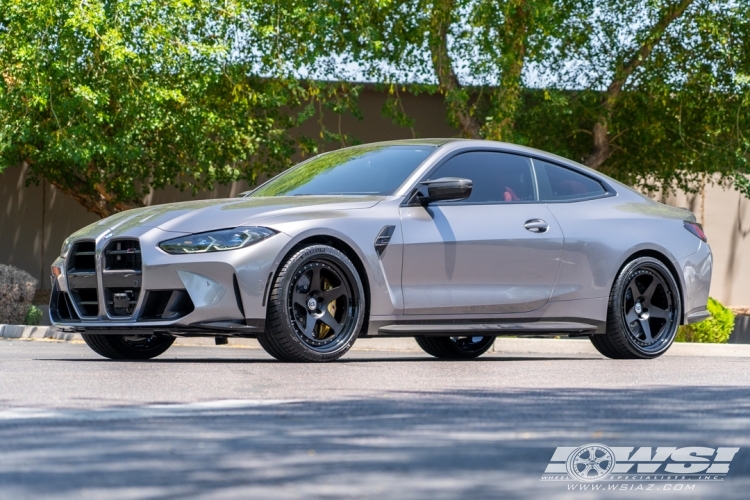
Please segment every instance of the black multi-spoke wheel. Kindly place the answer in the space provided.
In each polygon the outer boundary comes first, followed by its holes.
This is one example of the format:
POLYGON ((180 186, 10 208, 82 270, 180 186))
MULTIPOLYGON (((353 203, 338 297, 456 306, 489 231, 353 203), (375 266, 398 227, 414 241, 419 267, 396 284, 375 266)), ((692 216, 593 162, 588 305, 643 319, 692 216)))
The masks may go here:
POLYGON ((100 355, 111 359, 126 360, 142 360, 154 358, 165 352, 175 341, 174 337, 166 335, 144 334, 146 335, 110 335, 82 334, 83 339, 90 348, 100 355))
POLYGON ((315 260, 306 264, 296 272, 288 294, 289 314, 294 318, 293 325, 300 338, 311 346, 320 347, 334 342, 340 337, 346 326, 353 319, 349 312, 349 306, 353 301, 353 291, 349 282, 340 268, 327 260, 315 260))
POLYGON ((427 353, 435 357, 443 359, 472 359, 484 354, 493 344, 496 337, 488 336, 469 336, 447 337, 435 337, 417 336, 416 340, 419 346, 427 353))
POLYGON ((654 358, 664 353, 672 344, 680 322, 681 302, 677 284, 669 269, 659 260, 649 257, 640 257, 628 263, 617 277, 610 296, 606 334, 591 336, 592 343, 603 355, 616 359, 639 358, 654 358))
POLYGON ((362 284, 355 267, 343 253, 327 245, 311 245, 298 251, 284 263, 275 281, 269 297, 266 331, 257 337, 262 347, 275 358, 285 361, 330 361, 338 358, 348 351, 356 338, 363 324, 365 299, 362 284))

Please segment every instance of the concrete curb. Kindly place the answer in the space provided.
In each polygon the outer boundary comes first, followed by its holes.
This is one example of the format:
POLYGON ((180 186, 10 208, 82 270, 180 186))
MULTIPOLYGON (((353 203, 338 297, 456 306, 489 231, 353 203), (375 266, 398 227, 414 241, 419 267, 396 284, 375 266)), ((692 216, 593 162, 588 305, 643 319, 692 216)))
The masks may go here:
MULTIPOLYGON (((499 337, 490 352, 509 354, 581 355, 591 355, 600 356, 587 339, 552 339, 499 337)), ((714 357, 750 357, 750 345, 738 344, 705 344, 675 343, 666 354, 667 356, 714 357)), ((8 340, 17 339, 72 341, 83 341, 79 334, 62 332, 55 327, 39 326, 0 325, 0 338, 8 340)), ((413 338, 369 338, 357 340, 352 350, 393 351, 422 351, 413 338)), ((175 345, 190 346, 215 346, 213 338, 178 338, 175 345)), ((260 349, 258 342, 253 339, 229 338, 229 347, 260 349)))
POLYGON ((44 339, 69 341, 76 340, 83 340, 79 334, 63 332, 54 327, 44 326, 3 325, 0 325, 0 338, 5 339, 44 339))

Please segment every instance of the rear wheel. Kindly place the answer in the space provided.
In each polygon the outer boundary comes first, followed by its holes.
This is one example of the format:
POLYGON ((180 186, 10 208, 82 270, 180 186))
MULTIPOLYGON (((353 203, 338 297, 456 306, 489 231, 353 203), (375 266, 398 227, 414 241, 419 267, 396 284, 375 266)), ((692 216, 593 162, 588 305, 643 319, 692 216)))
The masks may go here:
POLYGON ((640 257, 626 264, 616 279, 611 292, 609 301, 606 333, 590 336, 593 346, 602 354, 612 359, 646 359, 655 358, 663 354, 673 343, 679 325, 682 308, 677 283, 668 268, 659 260, 649 257, 640 257))
POLYGON ((339 358, 349 350, 361 330, 364 321, 365 299, 363 286, 356 269, 350 260, 341 252, 327 245, 311 245, 298 251, 283 264, 274 284, 269 297, 265 331, 258 335, 258 341, 269 354, 282 361, 313 362, 331 361, 339 358))
POLYGON ((90 348, 98 354, 109 359, 124 360, 144 360, 156 357, 164 353, 174 342, 175 338, 170 336, 150 335, 134 335, 130 336, 118 335, 108 335, 82 334, 83 339, 90 348))
POLYGON ((473 359, 478 357, 490 349, 495 340, 495 337, 489 336, 482 336, 440 337, 418 336, 415 339, 420 347, 427 353, 437 358, 458 360, 463 359, 473 359))

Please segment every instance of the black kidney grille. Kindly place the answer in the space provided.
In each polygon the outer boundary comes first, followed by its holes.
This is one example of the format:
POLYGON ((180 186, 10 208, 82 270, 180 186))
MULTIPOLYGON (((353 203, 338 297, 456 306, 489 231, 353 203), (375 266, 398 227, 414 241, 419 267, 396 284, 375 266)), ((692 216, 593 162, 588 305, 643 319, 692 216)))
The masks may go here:
POLYGON ((64 322, 99 318, 99 295, 103 295, 105 310, 111 319, 134 317, 139 302, 144 303, 138 315, 138 321, 171 321, 189 314, 194 310, 194 306, 186 290, 153 290, 146 292, 141 302, 142 288, 142 264, 140 244, 137 239, 118 239, 109 242, 102 252, 100 274, 97 274, 95 245, 94 241, 79 241, 74 244, 68 258, 68 268, 67 277, 69 293, 60 292, 54 304, 54 314, 64 322))
POLYGON ((91 318, 98 316, 98 302, 96 278, 95 253, 95 241, 77 241, 72 247, 68 256, 67 273, 70 303, 65 302, 68 314, 72 319, 74 315, 91 318))
POLYGON ((87 317, 96 317, 98 314, 98 303, 97 288, 84 288, 86 289, 71 290, 71 296, 76 303, 82 316, 87 317))
POLYGON ((109 243, 104 251, 105 263, 105 270, 141 270, 141 254, 139 242, 136 240, 117 240, 109 243))
POLYGON ((141 276, 142 268, 140 244, 138 240, 113 240, 106 246, 103 253, 104 267, 102 275, 106 308, 109 315, 115 317, 128 317, 133 315, 141 290, 141 276))
POLYGON ((77 271, 88 272, 95 272, 95 243, 92 241, 81 241, 74 245, 69 256, 69 264, 68 266, 69 272, 77 271))

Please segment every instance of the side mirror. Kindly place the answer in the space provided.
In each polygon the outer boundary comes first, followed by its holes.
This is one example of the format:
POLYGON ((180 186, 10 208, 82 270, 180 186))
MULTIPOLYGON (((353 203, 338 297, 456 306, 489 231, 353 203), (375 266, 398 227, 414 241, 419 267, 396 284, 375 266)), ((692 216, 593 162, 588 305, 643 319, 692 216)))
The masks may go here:
POLYGON ((468 179, 449 177, 445 177, 440 179, 423 181, 417 195, 417 199, 420 203, 425 204, 436 201, 464 200, 471 196, 473 186, 473 182, 468 179))

